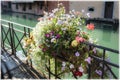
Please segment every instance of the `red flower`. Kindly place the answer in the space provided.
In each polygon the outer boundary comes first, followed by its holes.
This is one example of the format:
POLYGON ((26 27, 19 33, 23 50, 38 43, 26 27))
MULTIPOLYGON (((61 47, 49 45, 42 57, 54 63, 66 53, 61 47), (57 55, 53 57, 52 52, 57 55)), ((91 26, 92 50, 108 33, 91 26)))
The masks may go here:
POLYGON ((94 30, 94 24, 92 23, 88 24, 87 25, 87 29, 92 30, 94 30))
POLYGON ((75 76, 77 76, 81 77, 83 74, 83 73, 79 71, 74 71, 76 72, 73 72, 75 76))

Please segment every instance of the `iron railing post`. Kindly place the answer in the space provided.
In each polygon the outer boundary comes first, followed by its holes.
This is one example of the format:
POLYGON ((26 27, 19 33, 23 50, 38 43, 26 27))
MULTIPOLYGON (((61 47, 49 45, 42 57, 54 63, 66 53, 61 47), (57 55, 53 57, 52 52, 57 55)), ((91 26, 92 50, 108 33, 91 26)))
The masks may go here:
POLYGON ((103 80, 104 76, 104 66, 105 54, 105 49, 103 49, 103 55, 102 66, 102 75, 101 77, 103 80))

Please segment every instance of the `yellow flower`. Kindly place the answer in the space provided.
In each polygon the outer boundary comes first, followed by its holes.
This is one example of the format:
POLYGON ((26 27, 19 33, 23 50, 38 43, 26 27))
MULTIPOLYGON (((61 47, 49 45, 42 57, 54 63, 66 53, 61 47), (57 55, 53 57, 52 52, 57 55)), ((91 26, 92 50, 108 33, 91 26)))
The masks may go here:
POLYGON ((78 46, 78 42, 75 40, 73 40, 71 44, 74 48, 75 47, 78 46))
POLYGON ((27 42, 29 44, 33 41, 30 39, 28 39, 27 42))

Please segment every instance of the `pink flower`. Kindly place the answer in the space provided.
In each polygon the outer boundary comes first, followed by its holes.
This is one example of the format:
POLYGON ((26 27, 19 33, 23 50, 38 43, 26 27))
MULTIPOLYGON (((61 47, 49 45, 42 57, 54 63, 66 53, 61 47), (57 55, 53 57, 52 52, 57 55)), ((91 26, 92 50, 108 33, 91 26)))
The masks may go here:
POLYGON ((86 40, 83 38, 78 36, 75 38, 77 42, 84 42, 86 40))
POLYGON ((50 38, 50 34, 47 33, 47 34, 44 35, 48 38, 49 36, 50 38))

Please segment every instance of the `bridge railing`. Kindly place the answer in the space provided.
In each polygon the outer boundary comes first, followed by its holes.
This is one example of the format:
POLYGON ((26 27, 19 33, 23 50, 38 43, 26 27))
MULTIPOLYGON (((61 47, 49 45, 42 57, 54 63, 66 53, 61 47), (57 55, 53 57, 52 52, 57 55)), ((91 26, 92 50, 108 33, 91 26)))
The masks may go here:
MULTIPOLYGON (((2 49, 7 50, 5 51, 11 50, 11 54, 13 55, 17 55, 15 54, 18 48, 21 48, 25 56, 27 56, 27 54, 23 47, 21 43, 22 39, 27 36, 30 36, 30 33, 33 28, 32 28, 28 26, 13 22, 12 22, 5 20, 1 20, 1 35, 2 33, 1 37, 2 49)), ((102 74, 101 78, 104 79, 104 68, 107 67, 107 68, 111 74, 112 74, 113 78, 118 79, 118 78, 112 70, 110 66, 109 68, 109 64, 111 66, 119 69, 119 65, 105 60, 105 56, 107 51, 112 52, 112 54, 119 54, 119 51, 117 50, 115 50, 101 46, 90 43, 85 42, 82 44, 85 44, 89 46, 89 48, 94 47, 102 50, 103 51, 102 58, 97 57, 92 55, 88 55, 90 56, 96 60, 100 62, 102 62, 102 74)), ((50 71, 51 67, 47 67, 47 68, 49 75, 48 79, 49 78, 51 78, 50 76, 52 75, 56 78, 61 78, 58 75, 57 71, 54 72, 56 73, 54 74, 50 71)), ((91 78, 91 65, 87 65, 89 66, 88 71, 88 78, 91 78)), ((56 57, 55 60, 55 69, 56 71, 57 70, 56 57)), ((50 63, 50 59, 48 62, 50 63)), ((31 61, 31 65, 32 67, 32 63, 31 61)), ((62 58, 64 59, 63 56, 62 58)), ((45 65, 44 67, 46 67, 45 65)))

